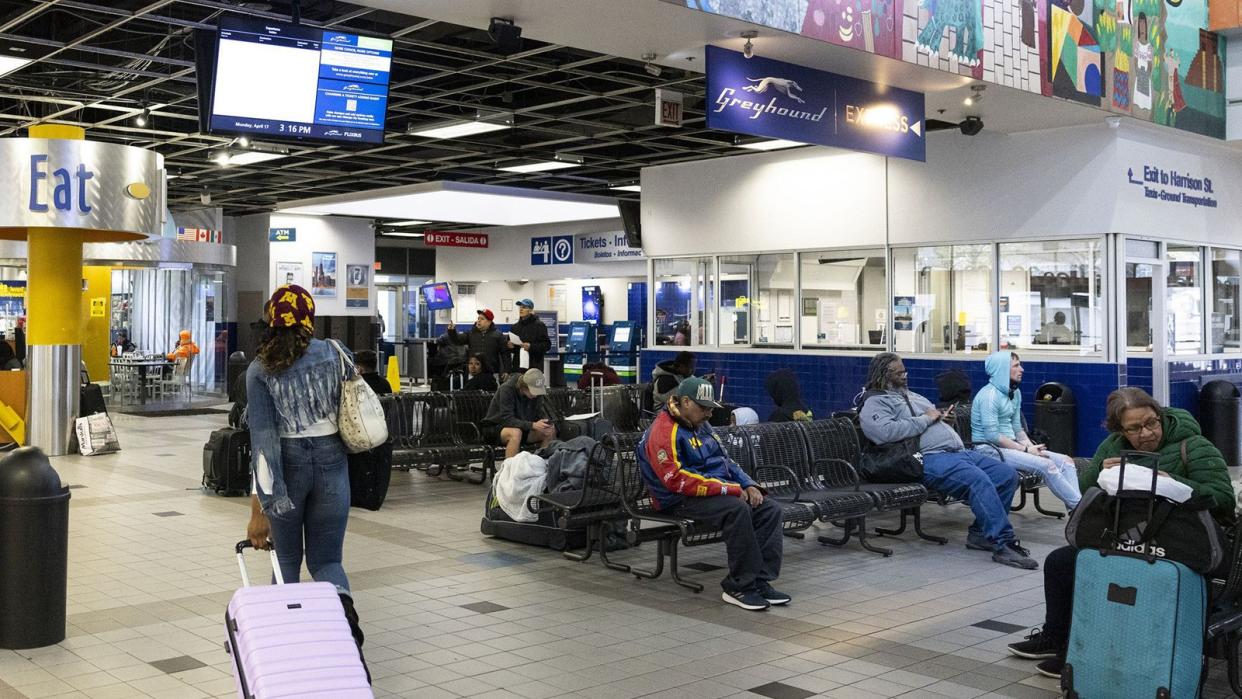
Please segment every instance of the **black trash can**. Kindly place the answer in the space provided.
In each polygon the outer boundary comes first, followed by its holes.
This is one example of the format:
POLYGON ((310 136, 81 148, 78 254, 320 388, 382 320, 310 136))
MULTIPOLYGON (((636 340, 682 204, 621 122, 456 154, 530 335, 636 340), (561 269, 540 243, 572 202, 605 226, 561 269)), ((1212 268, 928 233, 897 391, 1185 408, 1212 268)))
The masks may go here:
POLYGON ((1205 384, 1200 390, 1200 422, 1204 436, 1218 448, 1224 457, 1227 466, 1242 466, 1242 395, 1236 385, 1227 380, 1214 380, 1205 384))
POLYGON ((64 641, 66 634, 67 555, 69 490, 64 487, 45 454, 37 447, 23 447, 0 461, 0 649, 22 649, 49 646, 64 641))
POLYGON ((1072 457, 1076 455, 1077 431, 1077 407, 1072 390, 1067 386, 1058 382, 1049 382, 1040 386, 1036 392, 1034 427, 1047 434, 1047 449, 1051 451, 1072 457))
POLYGON ((236 351, 229 355, 226 371, 226 388, 228 399, 230 402, 236 401, 236 386, 238 378, 245 373, 250 363, 243 351, 236 351))

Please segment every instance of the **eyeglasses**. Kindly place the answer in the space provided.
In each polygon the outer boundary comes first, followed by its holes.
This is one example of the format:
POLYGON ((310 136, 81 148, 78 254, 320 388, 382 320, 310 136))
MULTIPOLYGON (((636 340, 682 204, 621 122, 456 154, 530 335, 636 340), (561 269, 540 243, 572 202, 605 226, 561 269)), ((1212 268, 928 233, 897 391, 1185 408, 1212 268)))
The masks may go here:
POLYGON ((1129 436, 1137 436, 1146 431, 1154 434, 1162 423, 1158 417, 1152 417, 1141 424, 1122 428, 1122 432, 1129 436))

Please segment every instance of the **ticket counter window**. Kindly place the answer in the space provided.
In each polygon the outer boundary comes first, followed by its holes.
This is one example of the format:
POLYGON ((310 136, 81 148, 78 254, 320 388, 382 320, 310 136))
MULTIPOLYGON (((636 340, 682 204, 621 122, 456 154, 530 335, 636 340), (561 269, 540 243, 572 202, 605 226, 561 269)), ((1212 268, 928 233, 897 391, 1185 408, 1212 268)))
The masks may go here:
POLYGON ((656 345, 698 345, 715 343, 716 329, 711 317, 715 308, 714 295, 714 259, 710 257, 655 260, 654 267, 656 327, 651 335, 656 345))
POLYGON ((992 245, 965 245, 893 249, 892 266, 894 295, 892 302, 892 324, 896 351, 910 353, 970 353, 991 351, 993 298, 992 283, 992 245))
POLYGON ((739 345, 748 345, 751 341, 751 314, 753 305, 751 301, 757 273, 757 256, 740 256, 738 257, 721 257, 720 262, 720 306, 717 313, 719 342, 720 346, 739 345))
POLYGON ((1215 248, 1212 252, 1212 312, 1210 330, 1211 352, 1242 353, 1242 335, 1240 331, 1242 322, 1242 251, 1215 248))
POLYGON ((1169 244, 1167 248, 1166 304, 1166 316, 1168 324, 1167 345, 1171 354, 1199 354, 1203 352, 1203 285, 1201 247, 1169 244))
POLYGON ((800 306, 802 341, 803 347, 879 350, 887 344, 885 333, 888 327, 887 283, 883 249, 810 251, 802 253, 800 262, 802 290, 800 306))
POLYGON ((720 346, 751 344, 757 346, 793 347, 797 316, 795 303, 796 291, 795 256, 791 253, 724 256, 720 260, 720 276, 721 301, 718 311, 720 346))
POLYGON ((1099 356, 1104 350, 1103 262, 1103 248, 1101 239, 1003 244, 999 245, 1000 293, 998 306, 1001 348, 1043 351, 1099 356))

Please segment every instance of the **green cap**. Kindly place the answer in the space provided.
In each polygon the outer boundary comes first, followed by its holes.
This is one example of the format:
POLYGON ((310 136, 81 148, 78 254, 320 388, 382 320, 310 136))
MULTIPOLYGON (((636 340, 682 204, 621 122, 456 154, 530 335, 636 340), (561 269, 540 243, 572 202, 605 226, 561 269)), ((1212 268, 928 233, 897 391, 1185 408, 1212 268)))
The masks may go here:
POLYGON ((688 377, 681 382, 673 394, 678 397, 687 397, 703 407, 714 408, 723 408, 721 404, 715 401, 712 383, 702 378, 696 377, 688 377))

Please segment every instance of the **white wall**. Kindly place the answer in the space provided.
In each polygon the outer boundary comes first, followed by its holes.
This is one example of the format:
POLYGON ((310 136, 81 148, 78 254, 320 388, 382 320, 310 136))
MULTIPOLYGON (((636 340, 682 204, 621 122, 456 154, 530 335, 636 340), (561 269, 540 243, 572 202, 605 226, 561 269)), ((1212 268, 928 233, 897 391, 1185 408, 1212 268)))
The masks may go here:
POLYGON ((972 138, 947 130, 928 135, 926 163, 898 159, 820 148, 808 148, 655 167, 643 169, 643 236, 646 255, 721 254, 870 245, 977 241, 1118 233, 1237 245, 1242 239, 1242 153, 1214 140, 1126 119, 1118 129, 1095 125, 1007 135, 985 131, 972 138), (1145 198, 1143 185, 1130 183, 1129 170, 1141 181, 1144 165, 1213 181, 1216 209, 1145 198))
MULTIPOLYGON (((248 263, 249 284, 260 284, 269 295, 273 290, 277 262, 301 262, 304 278, 309 291, 312 256, 313 252, 335 252, 337 256, 337 297, 316 296, 316 314, 324 316, 367 316, 376 313, 374 274, 369 275, 369 305, 365 308, 346 308, 346 266, 350 264, 362 264, 372 269, 375 258, 374 234, 368 220, 333 216, 299 216, 275 214, 238 219, 245 222, 246 229, 254 228, 254 232, 246 235, 261 235, 268 250, 265 270, 261 282, 252 268, 256 263, 248 263), (296 227, 296 241, 285 243, 267 243, 268 229, 274 227, 296 227)), ((239 247, 239 278, 244 256, 243 251, 239 247)))
MULTIPOLYGON (((538 310, 549 310, 548 289, 551 284, 565 284, 567 317, 559 318, 562 323, 581 320, 581 290, 583 286, 601 285, 605 301, 604 323, 627 319, 627 281, 646 281, 646 262, 642 260, 582 263, 567 265, 530 265, 531 237, 604 233, 617 234, 622 232, 619 219, 552 225, 484 228, 479 231, 489 234, 489 247, 485 249, 436 247, 436 281, 478 282, 476 307, 493 309, 497 323, 504 325, 517 320, 517 308, 502 311, 502 301, 532 298, 538 310)), ((452 311, 458 323, 474 322, 476 308, 459 305, 452 311)))
POLYGON ((649 257, 734 252, 756 252, 884 244, 885 162, 880 156, 817 147, 714 159, 642 169, 642 226, 644 251, 649 257))

